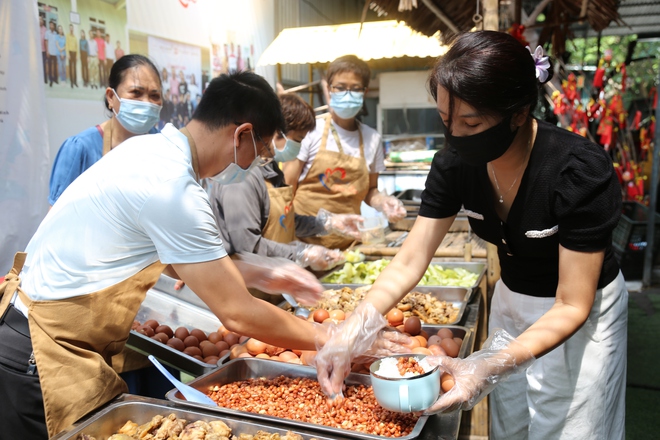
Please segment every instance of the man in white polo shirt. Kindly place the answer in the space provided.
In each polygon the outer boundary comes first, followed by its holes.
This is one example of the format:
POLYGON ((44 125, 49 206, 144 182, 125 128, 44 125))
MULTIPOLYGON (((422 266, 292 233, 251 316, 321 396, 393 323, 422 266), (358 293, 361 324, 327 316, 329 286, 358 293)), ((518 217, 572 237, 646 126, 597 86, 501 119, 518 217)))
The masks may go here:
MULTIPOLYGON (((136 136, 118 146, 74 181, 56 202, 27 246, 26 254, 17 254, 15 265, 0 288, 0 399, 3 403, 0 425, 10 438, 33 439, 51 437, 87 413, 126 391, 126 386, 109 364, 111 356, 122 350, 141 300, 163 271, 184 281, 208 306, 228 329, 278 346, 314 350, 316 332, 313 325, 249 294, 244 283, 274 292, 289 291, 293 281, 309 286, 308 300, 320 297, 320 286, 314 277, 296 279, 304 270, 291 276, 270 270, 270 283, 255 283, 264 270, 239 261, 235 263, 226 256, 206 193, 198 181, 207 177, 226 185, 243 179, 249 169, 272 158, 270 146, 273 132, 284 129, 279 100, 266 81, 251 71, 217 77, 209 85, 191 122, 181 132, 169 123, 159 134, 136 136)), ((123 100, 117 112, 119 119, 126 105, 136 106, 139 101, 123 100)))

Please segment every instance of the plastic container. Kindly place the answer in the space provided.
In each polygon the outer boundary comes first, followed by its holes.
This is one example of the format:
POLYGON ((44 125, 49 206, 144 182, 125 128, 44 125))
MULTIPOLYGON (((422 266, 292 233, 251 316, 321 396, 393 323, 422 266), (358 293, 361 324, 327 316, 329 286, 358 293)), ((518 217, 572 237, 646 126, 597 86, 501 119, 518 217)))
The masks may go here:
POLYGON ((363 221, 358 223, 358 227, 361 237, 361 242, 368 245, 372 244, 385 243, 385 220, 381 217, 364 217, 363 221))
MULTIPOLYGON (((647 244, 646 238, 648 217, 648 207, 637 202, 623 202, 622 216, 613 232, 613 244, 623 251, 644 251, 647 244)), ((660 214, 655 213, 654 254, 657 250, 660 242, 660 214)))

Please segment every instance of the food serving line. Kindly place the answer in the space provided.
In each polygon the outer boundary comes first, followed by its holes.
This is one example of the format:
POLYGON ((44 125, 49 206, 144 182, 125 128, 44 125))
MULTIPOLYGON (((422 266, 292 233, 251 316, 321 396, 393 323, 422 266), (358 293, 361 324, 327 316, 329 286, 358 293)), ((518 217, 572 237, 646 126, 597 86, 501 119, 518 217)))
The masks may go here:
MULTIPOLYGON (((395 435, 368 433, 266 414, 219 406, 215 407, 188 401, 174 388, 166 396, 166 400, 153 399, 130 395, 120 396, 58 435, 56 439, 108 439, 130 420, 138 425, 154 424, 154 417, 184 419, 188 421, 221 421, 231 428, 233 435, 244 440, 259 440, 263 437, 250 437, 260 431, 279 435, 279 438, 303 440, 336 438, 381 439, 385 438, 458 439, 461 419, 461 412, 421 417, 411 422, 408 430, 395 435)), ((307 379, 315 382, 316 372, 313 367, 285 362, 247 357, 238 357, 228 352, 216 357, 193 356, 142 332, 137 326, 130 334, 127 346, 143 354, 152 354, 162 362, 194 377, 189 385, 208 394, 213 387, 228 386, 235 382, 263 378, 274 381, 281 376, 307 379)), ((451 329, 454 335, 462 340, 458 357, 465 357, 473 351, 482 302, 479 286, 483 284, 486 266, 484 262, 447 261, 443 259, 434 259, 433 265, 439 265, 447 269, 458 268, 476 273, 477 280, 469 288, 452 286, 418 286, 418 295, 427 295, 433 300, 445 301, 453 307, 455 320, 443 325, 422 325, 422 329, 431 334, 443 327, 451 329)), ((186 287, 180 290, 174 290, 174 280, 163 275, 155 286, 149 291, 136 317, 140 324, 152 319, 173 328, 187 327, 205 332, 210 340, 221 324, 200 299, 186 287)), ((354 372, 346 380, 347 386, 370 387, 370 374, 354 372)), ((330 293, 343 288, 358 289, 361 285, 341 285, 324 284, 330 293)), ((247 342, 243 341, 233 347, 244 347, 247 342)), ((112 440, 135 438, 116 436, 112 440)), ((378 256, 370 255, 366 258, 373 261, 378 256)), ((281 307, 291 309, 287 303, 282 303, 281 307)), ((268 439, 278 440, 276 436, 268 439)))

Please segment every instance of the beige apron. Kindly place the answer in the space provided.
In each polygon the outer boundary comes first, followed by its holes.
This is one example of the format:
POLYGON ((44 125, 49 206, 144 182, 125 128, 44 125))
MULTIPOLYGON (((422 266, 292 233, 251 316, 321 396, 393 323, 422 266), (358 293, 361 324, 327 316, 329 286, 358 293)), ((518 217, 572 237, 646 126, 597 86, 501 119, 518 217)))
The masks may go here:
MULTIPOLYGON (((315 216, 320 208, 324 208, 332 213, 338 213, 359 214, 361 203, 365 199, 369 189, 369 173, 364 156, 364 146, 361 128, 358 124, 360 157, 355 157, 344 154, 339 137, 331 122, 331 117, 328 113, 326 120, 319 150, 305 178, 299 183, 294 200, 294 211, 299 214, 315 216), (339 151, 335 152, 326 150, 328 135, 331 130, 339 151)), ((355 239, 332 234, 324 236, 299 238, 303 242, 322 245, 328 248, 346 249, 355 239)))
POLYGON ((266 181, 270 203, 270 207, 267 221, 262 232, 262 236, 267 239, 280 243, 289 243, 295 239, 295 212, 293 208, 293 191, 291 186, 287 185, 276 189, 270 182, 266 181))
POLYGON ((109 152, 111 151, 112 147, 111 139, 112 137, 112 130, 114 121, 111 120, 111 121, 103 132, 103 145, 102 156, 104 156, 109 152))
POLYGON ((157 281, 165 266, 159 262, 154 263, 124 281, 96 292, 59 301, 34 301, 19 287, 20 281, 18 275, 22 269, 27 254, 18 252, 15 257, 13 267, 0 287, 0 315, 6 310, 15 291, 28 309, 28 319, 32 343, 43 396, 46 420, 49 436, 53 436, 85 415, 127 390, 126 384, 112 368, 111 357, 119 353, 124 347, 135 316, 148 291, 157 281))

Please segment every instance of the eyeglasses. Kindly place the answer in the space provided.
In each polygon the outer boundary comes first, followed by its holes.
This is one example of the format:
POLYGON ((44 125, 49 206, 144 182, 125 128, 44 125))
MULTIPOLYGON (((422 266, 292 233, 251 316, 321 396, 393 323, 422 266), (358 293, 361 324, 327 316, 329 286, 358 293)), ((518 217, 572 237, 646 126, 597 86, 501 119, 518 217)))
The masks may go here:
POLYGON ((349 88, 342 84, 337 84, 339 85, 334 85, 330 86, 330 90, 334 93, 343 97, 348 93, 353 97, 357 97, 365 91, 367 87, 358 86, 354 86, 349 88))
MULTIPOLYGON (((274 154, 269 147, 263 140, 259 134, 252 128, 251 133, 254 143, 254 138, 258 139, 262 146, 259 150, 258 155, 257 153, 256 141, 255 144, 255 161, 257 166, 262 167, 267 165, 274 160, 274 154)), ((239 126, 245 123, 235 121, 234 124, 239 126)))

